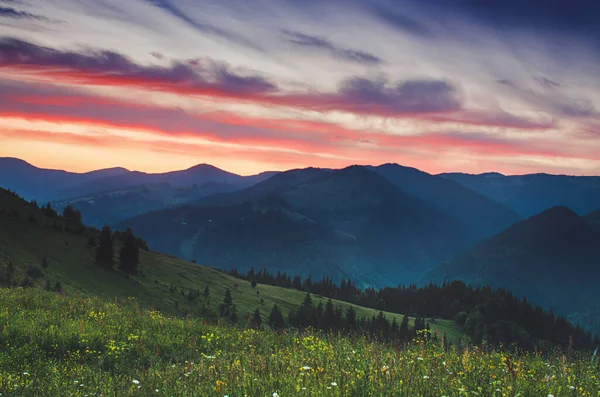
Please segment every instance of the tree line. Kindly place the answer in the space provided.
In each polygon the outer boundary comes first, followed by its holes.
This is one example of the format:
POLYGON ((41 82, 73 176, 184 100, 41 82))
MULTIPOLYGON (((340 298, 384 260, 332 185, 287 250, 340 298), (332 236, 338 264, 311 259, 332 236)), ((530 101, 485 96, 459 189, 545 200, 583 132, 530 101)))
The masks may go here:
POLYGON ((470 286, 460 281, 445 282, 440 285, 430 284, 420 287, 414 284, 407 286, 387 287, 380 289, 368 288, 363 290, 350 280, 342 278, 339 284, 328 277, 315 281, 309 276, 303 279, 299 276, 293 276, 279 272, 275 274, 261 268, 257 273, 252 267, 245 275, 233 269, 226 273, 251 282, 290 288, 378 310, 405 314, 412 317, 425 318, 435 322, 434 318, 451 319, 477 344, 484 342, 491 345, 515 345, 524 351, 547 350, 555 346, 566 347, 571 346, 578 349, 588 349, 600 343, 600 338, 571 323, 563 316, 556 315, 552 310, 546 310, 529 302, 526 298, 519 298, 506 290, 470 286))
MULTIPOLYGON (((348 334, 366 335, 380 342, 389 342, 398 345, 405 343, 421 335, 425 338, 438 338, 437 334, 430 332, 430 324, 423 318, 415 318, 411 326, 408 316, 404 315, 399 324, 394 316, 391 322, 381 311, 371 317, 358 317, 355 309, 350 305, 344 312, 341 306, 335 306, 330 298, 324 306, 322 302, 314 304, 311 294, 307 293, 302 303, 296 308, 291 310, 286 317, 277 304, 273 305, 263 324, 263 314, 258 307, 252 314, 247 313, 247 326, 257 329, 265 327, 280 331, 287 328, 304 329, 311 329, 348 334)), ((223 299, 219 306, 219 312, 217 317, 235 324, 239 323, 238 311, 232 297, 230 289, 226 289, 223 299)), ((204 293, 205 300, 209 300, 209 291, 207 286, 204 293)), ((441 338, 446 339, 445 333, 441 338)))

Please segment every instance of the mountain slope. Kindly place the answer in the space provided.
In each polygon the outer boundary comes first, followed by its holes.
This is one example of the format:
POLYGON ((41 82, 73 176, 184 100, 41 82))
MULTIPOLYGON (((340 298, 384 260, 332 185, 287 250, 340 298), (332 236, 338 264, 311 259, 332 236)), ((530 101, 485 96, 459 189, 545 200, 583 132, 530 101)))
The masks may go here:
MULTIPOLYGON (((195 313, 202 302, 188 299, 187 294, 191 291, 203 291, 207 285, 210 290, 209 306, 216 309, 223 298, 226 288, 230 289, 242 322, 246 320, 245 313, 252 313, 257 307, 265 316, 275 302, 285 313, 298 307, 305 297, 305 293, 296 290, 260 284, 254 288, 247 282, 222 273, 215 269, 191 263, 166 255, 153 252, 140 251, 140 275, 125 278, 121 273, 100 268, 93 264, 94 249, 88 245, 89 235, 58 231, 56 227, 60 220, 47 217, 36 207, 0 188, 0 273, 5 272, 9 262, 13 264, 17 281, 21 280, 29 267, 40 263, 45 257, 49 264, 35 284, 42 286, 46 280, 53 284, 58 281, 66 289, 100 297, 106 299, 136 297, 144 308, 154 308, 176 314, 195 313)), ((439 320, 431 326, 454 338, 459 331, 451 320, 439 320)), ((334 305, 341 305, 345 311, 350 306, 354 307, 359 317, 374 317, 378 311, 335 300, 334 305)), ((388 319, 396 318, 399 324, 402 316, 398 314, 386 313, 388 319)), ((326 303, 326 299, 313 295, 314 304, 326 303)))
POLYGON ((473 249, 458 256, 448 263, 443 264, 429 274, 424 281, 436 281, 457 279, 470 283, 510 289, 518 295, 527 296, 532 302, 553 308, 561 314, 569 314, 579 312, 600 302, 600 291, 597 287, 597 280, 600 275, 600 233, 596 230, 584 219, 566 207, 554 207, 524 221, 520 222, 501 233, 480 243, 473 249))
POLYGON ((390 181, 405 192, 427 202, 440 210, 462 222, 484 237, 488 237, 501 231, 521 219, 515 212, 493 200, 465 187, 460 184, 448 179, 432 175, 414 168, 404 167, 397 164, 385 164, 380 166, 371 168, 376 172, 390 181))
POLYGON ((476 175, 457 173, 439 174, 439 176, 459 183, 468 188, 484 195, 500 203, 513 210, 523 217, 528 217, 555 206, 566 206, 581 215, 597 210, 600 204, 600 177, 575 176, 540 174, 534 174, 515 176, 507 176, 496 173, 489 173, 476 175))
POLYGON ((474 234, 464 225, 428 204, 403 192, 386 179, 363 167, 354 166, 335 171, 312 169, 284 172, 247 189, 203 199, 200 205, 145 214, 121 223, 116 227, 123 228, 130 227, 156 249, 188 259, 193 259, 218 267, 235 267, 245 271, 250 266, 279 270, 301 275, 344 277, 362 281, 367 285, 386 285, 390 283, 409 282, 440 260, 447 259, 474 241, 474 234))
POLYGON ((106 224, 114 224, 122 220, 136 216, 151 211, 179 206, 202 197, 224 192, 229 192, 240 188, 237 184, 219 183, 214 182, 200 185, 195 185, 183 187, 175 187, 167 183, 158 183, 139 185, 128 188, 124 188, 108 192, 55 201, 51 205, 61 212, 68 204, 82 212, 85 222, 92 226, 101 227, 106 224))
POLYGON ((595 229, 599 231, 600 231, 600 210, 598 210, 588 214, 584 217, 589 224, 595 229))

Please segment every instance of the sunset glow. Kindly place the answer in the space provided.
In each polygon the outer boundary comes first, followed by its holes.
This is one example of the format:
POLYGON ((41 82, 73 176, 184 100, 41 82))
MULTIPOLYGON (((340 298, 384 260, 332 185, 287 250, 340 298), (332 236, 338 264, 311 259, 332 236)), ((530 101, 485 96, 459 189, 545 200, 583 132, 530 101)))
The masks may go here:
POLYGON ((566 16, 560 28, 552 27, 553 12, 537 13, 524 3, 522 12, 536 15, 532 22, 501 14, 489 17, 455 0, 423 6, 417 1, 392 2, 380 1, 260 1, 252 6, 238 1, 210 3, 186 0, 81 1, 0 1, 0 157, 18 157, 41 167, 81 171, 118 166, 152 173, 187 168, 203 162, 243 175, 310 166, 338 168, 353 164, 399 163, 433 173, 456 171, 475 173, 494 171, 510 174, 541 172, 591 175, 600 174, 600 54, 594 34, 597 23, 583 31, 566 16))

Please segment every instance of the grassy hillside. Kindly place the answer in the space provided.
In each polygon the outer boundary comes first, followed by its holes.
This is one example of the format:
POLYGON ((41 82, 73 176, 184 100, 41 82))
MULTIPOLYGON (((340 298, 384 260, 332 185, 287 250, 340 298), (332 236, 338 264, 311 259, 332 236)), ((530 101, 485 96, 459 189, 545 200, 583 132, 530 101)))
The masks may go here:
MULTIPOLYGON (((34 282, 41 288, 48 279, 52 285, 58 281, 66 290, 82 292, 87 295, 99 296, 105 299, 136 297, 142 306, 179 314, 196 313, 203 302, 215 310, 229 287, 241 321, 245 322, 247 313, 252 313, 257 307, 265 317, 276 303, 285 314, 299 305, 305 297, 304 292, 259 284, 255 289, 248 282, 231 277, 211 268, 191 263, 163 254, 141 251, 140 275, 128 278, 118 272, 105 270, 94 265, 94 248, 88 244, 88 235, 57 231, 53 224, 62 222, 45 217, 36 207, 0 189, 0 270, 5 269, 10 261, 15 265, 16 279, 22 279, 31 265, 39 265, 45 256, 49 264, 48 268, 43 270, 44 276, 34 282), (201 294, 207 285, 210 290, 209 300, 199 297, 190 301, 187 297, 188 292, 198 290, 201 294)), ((447 334, 449 338, 456 338, 459 332, 453 321, 439 319, 431 328, 447 334)), ((378 311, 353 305, 359 317, 376 315, 378 311)), ((402 315, 386 313, 386 317, 390 320, 395 317, 400 323, 402 315)), ((325 298, 313 297, 314 304, 326 303, 325 298)), ((335 301, 333 305, 341 305, 345 311, 351 304, 335 301)))
POLYGON ((427 396, 596 396, 600 386, 596 365, 590 362, 590 355, 573 352, 547 355, 510 353, 472 348, 461 350, 443 345, 441 341, 419 339, 402 349, 372 342, 362 337, 341 337, 336 334, 305 332, 281 332, 208 325, 198 319, 168 318, 155 311, 143 311, 132 301, 109 303, 100 300, 20 288, 16 289, 0 289, 0 301, 7 306, 0 311, 0 395, 5 396, 222 396, 427 396))

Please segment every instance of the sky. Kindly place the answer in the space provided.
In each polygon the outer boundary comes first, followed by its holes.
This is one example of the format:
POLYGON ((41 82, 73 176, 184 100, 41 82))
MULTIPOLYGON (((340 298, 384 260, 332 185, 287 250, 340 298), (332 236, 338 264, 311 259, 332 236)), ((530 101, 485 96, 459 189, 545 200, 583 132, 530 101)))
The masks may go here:
POLYGON ((19 157, 37 166, 81 172, 117 166, 149 172, 164 172, 206 163, 243 175, 311 166, 337 168, 355 164, 399 163, 432 173, 451 172, 521 174, 539 172, 579 175, 600 175, 600 2, 594 0, 107 0, 0 0, 0 157, 19 157))

